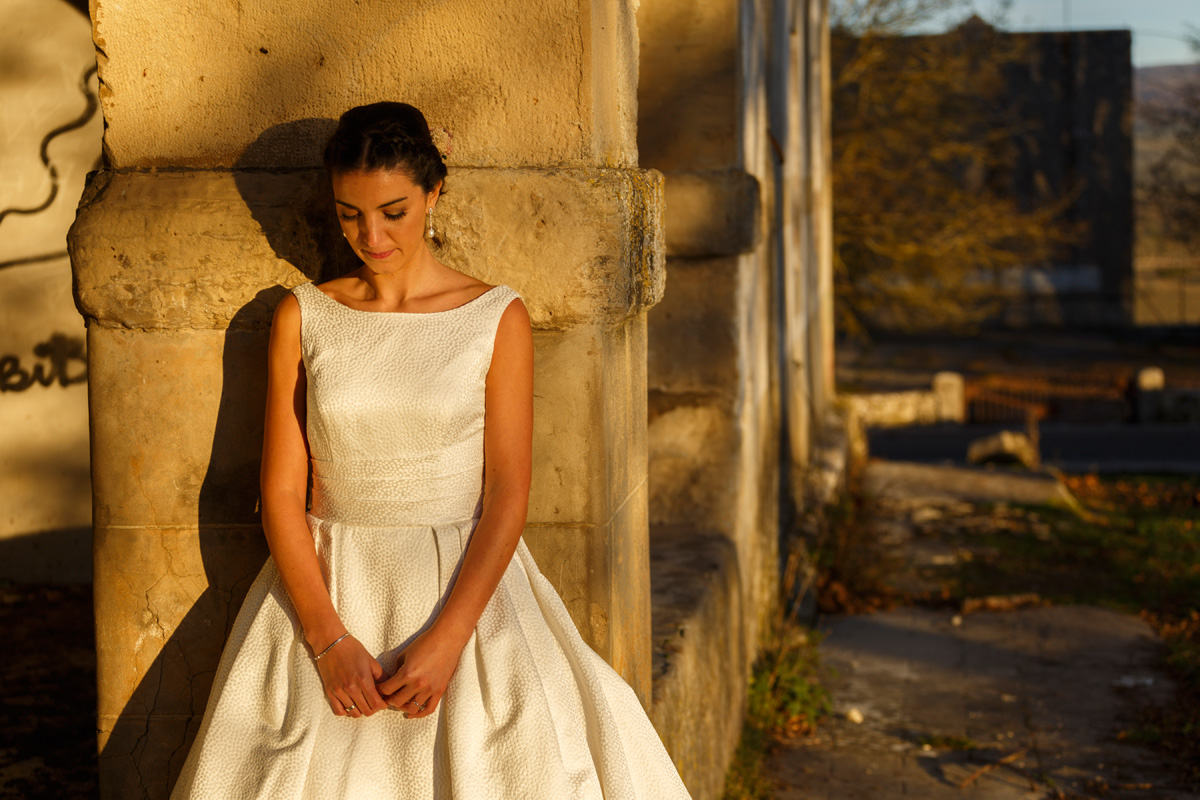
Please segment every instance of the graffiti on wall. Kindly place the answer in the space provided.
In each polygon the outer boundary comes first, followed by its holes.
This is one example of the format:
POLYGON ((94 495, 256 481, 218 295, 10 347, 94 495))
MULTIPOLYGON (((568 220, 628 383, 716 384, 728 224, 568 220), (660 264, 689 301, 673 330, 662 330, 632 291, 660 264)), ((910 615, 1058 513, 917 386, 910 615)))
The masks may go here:
POLYGON ((46 340, 35 345, 33 351, 35 361, 27 366, 23 364, 19 356, 10 354, 0 355, 0 393, 25 391, 36 385, 48 387, 56 383, 62 387, 87 381, 87 364, 83 338, 55 332, 46 340))
MULTIPOLYGON (((0 208, 0 224, 11 215, 34 215, 45 211, 51 207, 60 192, 60 177, 58 167, 53 163, 49 151, 50 144, 58 137, 87 125, 96 114, 99 108, 99 99, 90 86, 90 80, 97 70, 97 66, 93 63, 86 68, 79 82, 78 88, 84 96, 86 102, 84 110, 75 118, 48 131, 41 139, 39 153, 42 166, 49 180, 48 195, 41 201, 29 206, 12 206, 0 208)), ((65 248, 60 251, 10 260, 0 261, 0 268, 50 260, 62 257, 66 254, 65 248)))

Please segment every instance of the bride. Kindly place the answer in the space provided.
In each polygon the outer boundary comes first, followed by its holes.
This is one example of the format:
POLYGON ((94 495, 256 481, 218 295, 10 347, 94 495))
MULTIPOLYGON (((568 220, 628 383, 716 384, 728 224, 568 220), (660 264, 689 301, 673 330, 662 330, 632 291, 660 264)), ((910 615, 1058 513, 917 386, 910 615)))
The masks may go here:
POLYGON ((444 799, 685 798, 689 795, 633 691, 580 637, 560 600, 522 542, 531 476, 533 349, 529 315, 513 288, 486 284, 441 264, 428 246, 447 172, 422 113, 411 105, 387 102, 354 108, 344 114, 324 153, 342 232, 363 265, 336 280, 297 286, 276 308, 269 344, 268 390, 261 479, 263 527, 272 553, 250 589, 226 643, 201 725, 172 794, 172 798, 434 798, 444 799))

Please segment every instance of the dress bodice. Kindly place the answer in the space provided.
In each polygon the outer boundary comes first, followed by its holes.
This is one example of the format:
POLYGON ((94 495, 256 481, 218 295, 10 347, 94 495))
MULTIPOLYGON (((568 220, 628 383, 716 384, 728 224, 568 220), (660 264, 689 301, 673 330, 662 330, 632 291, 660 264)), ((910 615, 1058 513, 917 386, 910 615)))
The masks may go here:
POLYGON ((307 434, 312 466, 312 515, 352 525, 405 525, 449 522, 479 516, 483 483, 484 394, 499 318, 518 293, 504 285, 494 287, 460 307, 432 313, 372 312, 354 309, 333 299, 309 282, 293 289, 301 308, 301 351, 307 378, 307 434))

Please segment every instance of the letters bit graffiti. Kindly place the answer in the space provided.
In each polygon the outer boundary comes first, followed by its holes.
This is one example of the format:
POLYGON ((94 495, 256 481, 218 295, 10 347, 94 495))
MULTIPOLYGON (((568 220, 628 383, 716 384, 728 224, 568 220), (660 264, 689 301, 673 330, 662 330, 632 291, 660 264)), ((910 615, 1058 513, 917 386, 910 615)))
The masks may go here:
POLYGON ((50 364, 35 363, 28 369, 23 368, 17 355, 0 355, 0 393, 25 391, 36 383, 49 388, 56 380, 63 387, 87 381, 87 361, 82 338, 54 332, 48 340, 38 343, 33 349, 35 357, 46 359, 50 364), (71 374, 69 369, 73 360, 82 363, 82 371, 71 374))

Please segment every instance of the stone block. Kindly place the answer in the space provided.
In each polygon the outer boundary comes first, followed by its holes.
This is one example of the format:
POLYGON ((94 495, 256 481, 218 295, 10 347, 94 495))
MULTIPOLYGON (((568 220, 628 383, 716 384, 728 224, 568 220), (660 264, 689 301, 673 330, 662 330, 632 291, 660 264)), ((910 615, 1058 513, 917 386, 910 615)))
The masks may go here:
POLYGON ((99 723, 99 735, 106 744, 99 758, 99 798, 122 800, 167 800, 199 727, 201 719, 198 715, 192 719, 160 716, 133 719, 103 720, 99 723))
POLYGON ((581 635, 634 689, 645 706, 650 706, 650 620, 648 546, 645 534, 647 501, 646 488, 642 485, 617 509, 610 521, 602 525, 559 525, 530 522, 523 536, 539 568, 559 593, 581 635))
POLYGON ((968 445, 967 462, 971 464, 1018 464, 1030 470, 1037 470, 1042 462, 1037 447, 1027 434, 1011 431, 1001 431, 995 434, 974 440, 968 445))
MULTIPOLYGON (((340 274, 354 259, 338 232, 325 178, 320 170, 277 172, 239 170, 235 172, 100 172, 89 183, 69 238, 77 304, 84 316, 105 326, 144 329, 265 327, 287 289, 303 281, 340 274)), ((661 233, 662 177, 653 171, 605 169, 519 170, 461 169, 450 174, 451 190, 439 205, 438 223, 450 242, 441 256, 452 266, 493 283, 508 283, 525 297, 535 329, 562 330, 582 324, 618 325, 658 302, 664 287, 664 260, 661 233)))
POLYGON ((736 421, 728 410, 712 404, 680 404, 657 416, 649 426, 650 494, 650 519, 652 524, 697 524, 732 535, 735 527, 738 502, 738 487, 732 477, 739 473, 738 464, 741 437, 736 421))
POLYGON ((268 552, 264 536, 257 526, 156 527, 116 527, 96 529, 95 574, 100 796, 106 798, 166 798, 197 731, 229 629, 268 552))
POLYGON ((865 465, 862 481, 862 494, 869 498, 895 499, 912 503, 944 503, 948 502, 1003 503, 1041 505, 1079 510, 1079 503, 1055 475, 968 467, 957 467, 876 460, 865 465))
POLYGON ((939 421, 963 423, 966 415, 965 388, 963 376, 959 373, 943 371, 935 374, 932 384, 932 390, 936 407, 936 414, 939 421))
POLYGON ((650 717, 695 800, 716 800, 722 796, 725 774, 741 735, 749 663, 753 645, 743 624, 753 615, 745 609, 735 546, 723 536, 685 526, 655 526, 651 531, 650 550, 654 651, 653 696, 650 717))
POLYGON ((202 712, 228 632, 244 597, 267 554, 266 541, 259 526, 149 527, 97 526, 95 536, 96 633, 101 757, 118 752, 108 747, 108 735, 127 730, 144 728, 148 720, 184 720, 202 712))
POLYGON ((638 144, 640 163, 667 172, 703 169, 719 170, 741 167, 739 124, 739 3, 728 0, 700 3, 657 0, 640 4, 637 14, 640 45, 638 96, 638 144))
POLYGON ((669 283, 660 303, 649 312, 648 387, 651 394, 696 395, 723 399, 730 406, 737 394, 739 368, 736 317, 739 280, 739 262, 736 257, 707 259, 668 259, 669 283))
POLYGON ((759 181, 753 176, 738 169, 714 172, 670 172, 665 179, 665 218, 667 255, 693 258, 736 255, 752 251, 760 240, 761 226, 760 221, 761 209, 759 181))
POLYGON ((446 126, 454 135, 451 162, 483 166, 538 165, 635 165, 637 158, 634 124, 637 78, 636 28, 631 0, 609 3, 568 0, 505 0, 467 7, 460 3, 388 3, 381 0, 283 3, 152 5, 99 0, 91 5, 106 127, 105 150, 114 167, 313 166, 320 163, 320 149, 338 115, 354 104, 403 99, 424 110, 432 126, 446 126), (263 130, 275 134, 268 144, 259 143, 263 130))
POLYGON ((619 328, 611 329, 605 337, 604 364, 608 378, 602 395, 607 435, 605 446, 605 478, 613 509, 617 508, 647 482, 648 462, 646 365, 647 361, 647 321, 645 313, 629 320, 619 328))
POLYGON ((93 326, 88 329, 94 506, 95 525, 186 525, 231 523, 258 524, 259 477, 265 407, 267 330, 134 331, 93 326))
POLYGON ((551 524, 607 524, 620 506, 646 479, 644 389, 645 317, 638 317, 616 328, 582 327, 559 333, 535 332, 534 447, 533 476, 528 519, 551 524))

